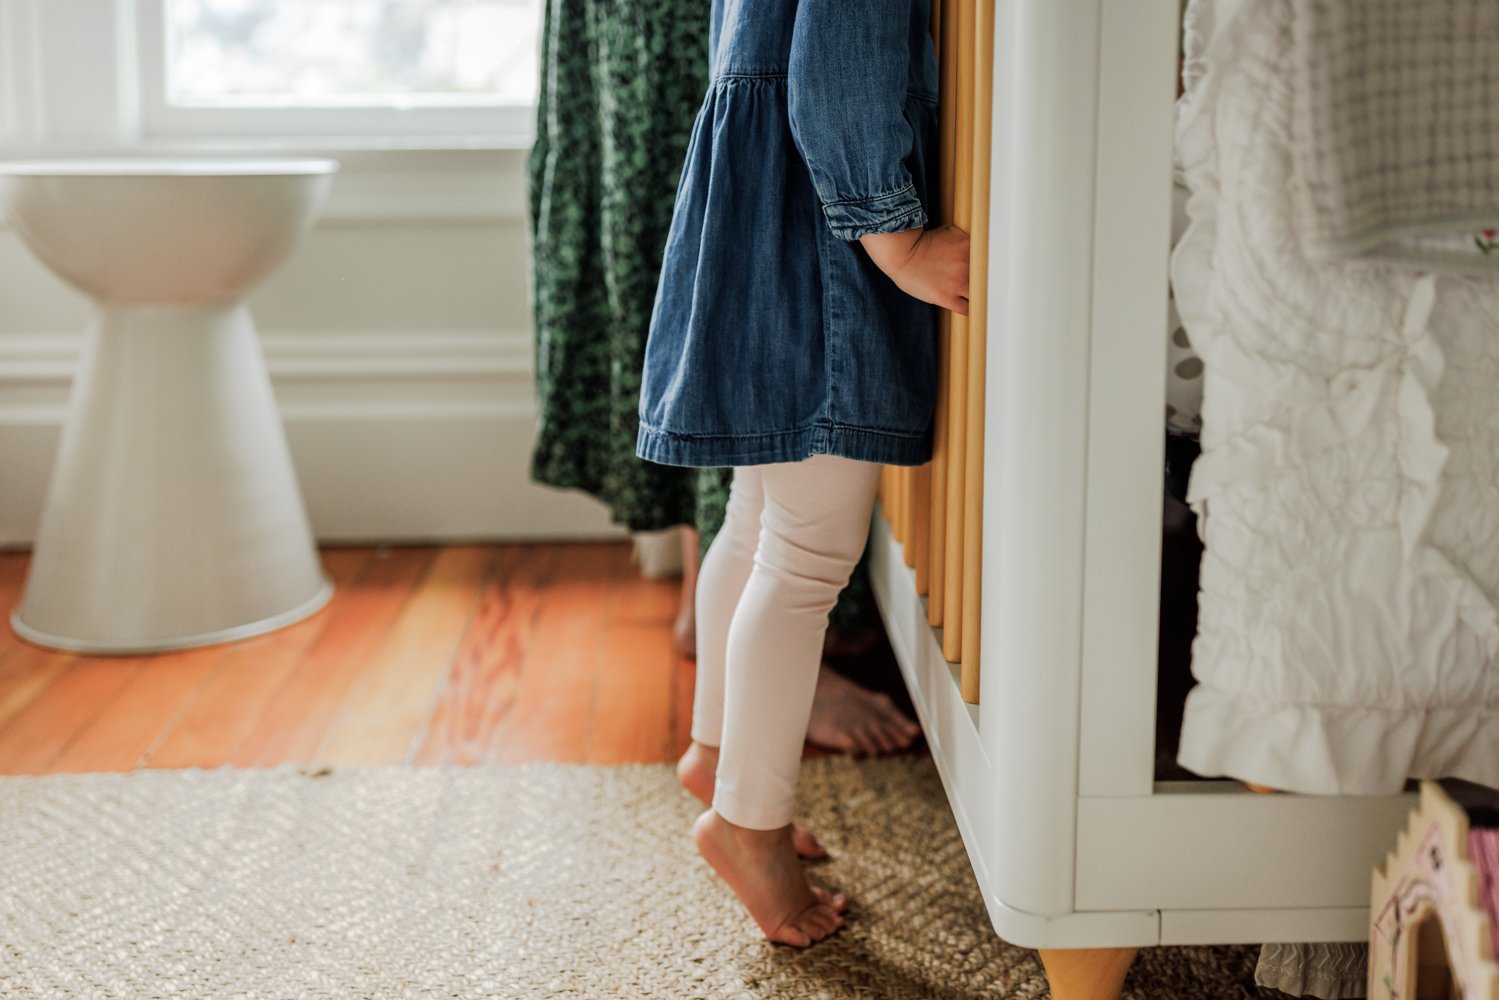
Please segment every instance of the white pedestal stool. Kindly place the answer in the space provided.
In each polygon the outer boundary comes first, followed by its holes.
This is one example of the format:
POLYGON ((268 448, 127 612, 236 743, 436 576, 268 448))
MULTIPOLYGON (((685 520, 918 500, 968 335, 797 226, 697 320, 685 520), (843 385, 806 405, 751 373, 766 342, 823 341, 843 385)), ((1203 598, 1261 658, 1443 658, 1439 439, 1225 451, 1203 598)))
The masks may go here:
POLYGON ((18 635, 39 645, 91 653, 141 653, 213 644, 267 632, 315 613, 332 594, 319 562, 251 317, 241 299, 288 256, 323 204, 338 164, 327 160, 80 160, 0 164, 0 204, 29 248, 53 271, 93 300, 95 307, 44 507, 22 601, 11 618, 18 635))

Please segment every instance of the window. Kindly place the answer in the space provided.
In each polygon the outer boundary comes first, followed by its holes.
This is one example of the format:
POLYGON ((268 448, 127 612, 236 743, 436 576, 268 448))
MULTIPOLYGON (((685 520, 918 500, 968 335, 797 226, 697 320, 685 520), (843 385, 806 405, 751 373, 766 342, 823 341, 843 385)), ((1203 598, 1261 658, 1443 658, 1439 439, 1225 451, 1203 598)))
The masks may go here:
POLYGON ((145 0, 140 9, 142 122, 147 135, 449 135, 458 136, 515 135, 529 132, 537 90, 540 0, 145 0))

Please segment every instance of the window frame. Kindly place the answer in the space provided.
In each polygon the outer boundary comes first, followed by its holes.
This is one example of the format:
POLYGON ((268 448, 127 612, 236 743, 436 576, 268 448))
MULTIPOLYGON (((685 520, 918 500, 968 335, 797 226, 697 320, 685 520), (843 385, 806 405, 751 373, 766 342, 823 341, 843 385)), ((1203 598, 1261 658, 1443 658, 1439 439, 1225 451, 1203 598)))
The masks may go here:
POLYGON ((489 100, 426 102, 417 97, 400 106, 372 106, 351 102, 346 106, 333 103, 292 107, 234 106, 193 107, 171 105, 167 99, 167 0, 135 0, 134 23, 138 124, 142 138, 147 141, 214 138, 295 140, 317 138, 386 139, 399 146, 426 139, 431 146, 471 146, 476 144, 510 147, 526 144, 534 134, 537 102, 505 103, 489 100))

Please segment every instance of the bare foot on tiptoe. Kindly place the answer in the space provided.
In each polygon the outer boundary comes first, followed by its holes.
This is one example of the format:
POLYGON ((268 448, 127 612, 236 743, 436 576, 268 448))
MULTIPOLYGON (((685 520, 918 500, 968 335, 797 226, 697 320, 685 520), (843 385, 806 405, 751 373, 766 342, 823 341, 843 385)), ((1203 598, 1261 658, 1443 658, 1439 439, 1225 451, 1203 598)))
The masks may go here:
POLYGON ((791 843, 789 828, 762 832, 733 825, 710 809, 700 816, 694 826, 695 841, 702 855, 737 895, 768 940, 803 948, 832 935, 842 924, 847 898, 809 885, 791 843))
MULTIPOLYGON (((680 784, 705 806, 711 806, 716 779, 716 772, 719 750, 693 741, 676 766, 680 784)), ((812 860, 825 858, 829 855, 812 833, 794 822, 791 827, 791 840, 796 853, 803 858, 812 860)))
POLYGON ((903 714, 886 694, 865 689, 825 665, 820 670, 807 736, 808 741, 820 747, 846 753, 876 754, 897 752, 908 748, 921 732, 919 725, 903 714))

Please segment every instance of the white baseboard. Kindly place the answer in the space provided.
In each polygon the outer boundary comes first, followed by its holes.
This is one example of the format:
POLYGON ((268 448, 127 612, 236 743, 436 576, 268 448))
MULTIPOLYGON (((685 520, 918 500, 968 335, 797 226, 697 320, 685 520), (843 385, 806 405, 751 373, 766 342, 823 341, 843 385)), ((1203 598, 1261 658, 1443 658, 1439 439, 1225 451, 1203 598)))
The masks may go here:
MULTIPOLYGON (((443 541, 474 539, 590 539, 625 536, 599 504, 583 495, 540 487, 529 480, 529 459, 535 424, 530 337, 525 331, 448 330, 429 332, 268 331, 261 336, 295 463, 316 535, 324 542, 443 541)), ((81 334, 0 334, 0 546, 25 546, 33 539, 63 421, 81 334)))

